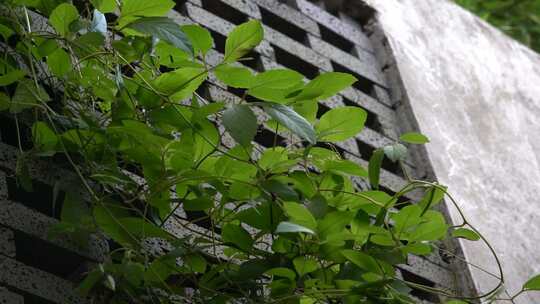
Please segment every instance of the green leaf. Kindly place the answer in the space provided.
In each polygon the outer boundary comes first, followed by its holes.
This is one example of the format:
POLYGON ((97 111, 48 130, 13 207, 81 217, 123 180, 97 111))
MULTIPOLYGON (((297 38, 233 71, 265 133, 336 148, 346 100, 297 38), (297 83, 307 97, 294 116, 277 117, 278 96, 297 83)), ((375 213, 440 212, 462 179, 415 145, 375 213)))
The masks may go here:
POLYGON ((243 67, 237 66, 223 65, 219 65, 214 71, 216 77, 228 86, 239 88, 247 88, 251 86, 252 81, 254 77, 249 69, 243 67))
POLYGON ((10 105, 10 98, 5 93, 1 92, 0 93, 0 111, 3 111, 9 109, 10 105))
POLYGON ((365 110, 357 107, 346 106, 344 107, 335 108, 327 112, 321 117, 319 122, 316 127, 317 132, 320 140, 325 141, 334 142, 343 141, 358 134, 363 128, 367 118, 367 114, 365 110))
POLYGON ((417 205, 410 205, 401 209, 398 213, 393 215, 392 218, 394 221, 394 226, 393 228, 397 237, 400 238, 404 232, 408 229, 417 225, 421 222, 421 217, 422 209, 417 205))
POLYGON ((250 51, 262 41, 263 37, 263 28, 259 21, 255 20, 251 20, 235 27, 227 37, 225 47, 224 63, 230 63, 238 60, 250 51))
POLYGON ((302 256, 303 257, 298 257, 293 260, 293 264, 299 276, 299 277, 303 277, 306 274, 316 271, 320 266, 316 260, 310 257, 306 257, 302 256))
POLYGON ((316 117, 318 110, 319 106, 317 101, 315 100, 305 100, 307 101, 297 102, 293 104, 293 109, 299 114, 307 120, 308 122, 313 123, 316 121, 316 117))
POLYGON ((409 133, 402 134, 399 139, 404 142, 415 144, 424 144, 429 142, 429 139, 424 135, 420 133, 413 132, 409 132, 409 133))
POLYGON ((402 160, 406 157, 407 152, 407 148, 403 145, 399 143, 396 144, 388 146, 385 146, 383 149, 385 154, 388 158, 394 162, 402 160))
POLYGON ((526 290, 540 290, 540 275, 536 275, 530 279, 523 285, 523 289, 526 290))
POLYGON ((200 85, 206 78, 207 74, 203 68, 199 67, 184 67, 170 72, 161 74, 158 78, 153 81, 154 87, 160 92, 169 95, 175 100, 181 100, 191 96, 191 95, 200 85))
POLYGON ((276 234, 283 233, 306 233, 314 235, 315 233, 313 230, 297 224, 289 222, 280 222, 277 227, 275 232, 276 234))
POLYGON ((192 25, 185 25, 181 26, 181 30, 185 33, 190 40, 193 46, 194 54, 201 52, 203 56, 212 48, 213 44, 213 39, 209 31, 202 27, 193 23, 192 25))
POLYGON ((207 261, 201 255, 197 254, 191 254, 193 255, 188 255, 184 257, 184 264, 193 272, 200 273, 204 273, 207 267, 207 261))
POLYGON ((325 99, 330 97, 336 94, 342 90, 350 86, 358 80, 352 75, 346 73, 334 72, 328 72, 322 74, 318 76, 307 84, 300 94, 294 100, 308 100, 316 98, 319 99, 325 99))
POLYGON ((359 164, 349 160, 330 160, 324 163, 324 171, 332 171, 334 172, 363 177, 368 177, 368 173, 366 169, 362 168, 359 164))
POLYGON ((313 230, 316 230, 317 226, 317 222, 311 213, 306 207, 301 204, 293 202, 284 202, 283 205, 284 210, 292 222, 313 230))
POLYGON ((142 33, 153 36, 168 42, 174 46, 191 54, 193 54, 193 46, 185 33, 181 30, 180 26, 171 19, 167 17, 144 17, 136 20, 130 23, 127 27, 134 29, 142 33))
POLYGON ((341 254, 348 260, 357 266, 363 269, 373 273, 379 274, 383 274, 383 272, 377 261, 372 257, 360 251, 347 249, 341 251, 341 254))
POLYGON ((465 228, 459 228, 452 231, 452 236, 458 238, 462 238, 473 241, 476 241, 480 239, 480 237, 477 233, 472 230, 465 228))
POLYGON ((154 0, 150 1, 146 0, 123 0, 121 8, 121 18, 125 20, 125 17, 142 16, 146 17, 153 16, 163 16, 167 14, 175 5, 174 1, 168 0, 154 0))
POLYGON ((423 217, 426 221, 420 224, 415 230, 410 233, 409 237, 409 241, 433 241, 441 239, 445 237, 447 230, 447 226, 444 217, 441 213, 431 210, 430 210, 425 213, 423 217))
POLYGON ((253 244, 253 240, 250 234, 244 229, 241 226, 232 224, 227 224, 222 227, 221 234, 223 241, 227 243, 231 243, 235 245, 240 249, 244 251, 250 251, 253 244))
POLYGON ((316 144, 316 137, 315 132, 311 124, 305 119, 301 116, 297 114, 294 110, 289 107, 283 105, 266 103, 263 107, 266 112, 274 119, 287 128, 293 133, 306 140, 312 144, 316 144))
POLYGON ((95 8, 101 12, 105 13, 109 13, 114 12, 117 6, 116 5, 116 0, 91 0, 91 2, 95 8))
POLYGON ((34 107, 42 102, 46 102, 50 101, 50 98, 44 89, 40 85, 37 90, 33 81, 29 79, 22 79, 18 84, 15 93, 12 98, 11 102, 10 111, 12 113, 19 113, 25 109, 34 107))
POLYGON ((285 89, 295 87, 299 84, 301 84, 304 76, 298 72, 288 69, 274 69, 276 70, 271 70, 260 73, 255 76, 249 88, 252 89, 259 87, 263 87, 271 89, 285 89))
POLYGON ((258 125, 256 116, 255 116, 250 108, 246 105, 233 105, 223 112, 222 117, 223 124, 232 137, 240 144, 243 146, 247 146, 251 144, 251 142, 256 134, 258 125))
POLYGON ((93 18, 88 30, 91 32, 97 32, 102 34, 106 37, 107 29, 107 23, 105 15, 103 13, 96 9, 94 9, 93 14, 93 18))
POLYGON ((380 149, 376 149, 378 150, 375 150, 370 158, 368 167, 369 179, 372 189, 377 189, 379 188, 380 176, 380 171, 382 163, 384 156, 384 151, 380 149))
POLYGON ((445 302, 445 304, 467 304, 469 303, 459 300, 453 300, 445 302))
POLYGON ((192 199, 185 200, 183 205, 184 209, 184 210, 191 211, 199 211, 206 210, 210 208, 214 207, 213 201, 211 197, 202 196, 192 199))
POLYGON ((62 3, 53 10, 49 18, 49 22, 53 27, 56 31, 56 32, 62 36, 66 36, 70 31, 70 24, 75 21, 79 19, 79 15, 76 7, 71 4, 67 3, 62 3))
POLYGON ((71 59, 67 52, 65 52, 62 48, 58 48, 47 57, 47 64, 50 70, 54 75, 58 77, 63 77, 67 73, 72 70, 71 59))
POLYGON ((82 296, 86 296, 92 289, 95 285, 101 281, 104 276, 104 272, 103 274, 99 269, 94 269, 96 270, 91 271, 78 286, 77 290, 82 296))
POLYGON ((18 70, 13 70, 5 74, 0 76, 0 86, 6 86, 15 82, 23 78, 26 74, 24 71, 17 69, 18 70))
POLYGON ((54 151, 56 147, 58 140, 58 136, 44 123, 39 121, 33 124, 32 131, 32 135, 35 147, 44 152, 54 151))
POLYGON ((274 276, 283 277, 287 278, 292 281, 296 278, 296 273, 290 269, 289 268, 281 267, 276 267, 278 268, 273 268, 269 270, 266 271, 265 274, 274 276))
POLYGON ((445 195, 445 191, 447 187, 445 186, 440 185, 440 187, 432 187, 427 190, 422 198, 418 203, 419 206, 424 209, 435 206, 441 202, 445 195))

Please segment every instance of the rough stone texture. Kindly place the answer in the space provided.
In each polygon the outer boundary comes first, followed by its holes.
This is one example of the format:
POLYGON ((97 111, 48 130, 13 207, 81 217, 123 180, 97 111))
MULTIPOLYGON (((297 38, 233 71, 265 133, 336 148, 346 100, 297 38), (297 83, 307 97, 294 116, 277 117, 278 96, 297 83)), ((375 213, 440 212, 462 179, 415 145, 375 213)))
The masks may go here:
MULTIPOLYGON (((489 240, 502 260, 507 288, 511 294, 520 289, 522 283, 533 274, 540 273, 540 255, 538 249, 540 230, 540 204, 538 199, 540 174, 539 144, 540 130, 540 86, 540 56, 457 6, 445 0, 367 0, 378 12, 377 19, 389 41, 402 80, 406 98, 416 117, 420 130, 432 139, 426 148, 435 173, 440 182, 447 185, 468 218, 489 240)), ((495 263, 486 247, 479 243, 463 242, 465 257, 471 262, 496 272, 495 263)), ((486 292, 495 285, 494 279, 477 270, 472 269, 477 289, 486 292)), ((540 293, 529 293, 516 298, 516 303, 540 303, 540 293)), ((457 224, 461 220, 454 209, 450 213, 457 224)))
POLYGON ((4 288, 0 287, 0 304, 22 304, 24 303, 24 299, 22 296, 12 292, 4 288))
POLYGON ((5 228, 0 226, 0 254, 10 257, 15 257, 16 251, 14 240, 14 235, 12 230, 5 228))
POLYGON ((80 297, 75 290, 73 284, 67 281, 43 271, 27 266, 11 258, 3 258, 0 256, 0 284, 14 287, 21 290, 31 293, 50 301, 54 303, 62 304, 67 303, 73 304, 80 303, 87 303, 86 299, 80 297))

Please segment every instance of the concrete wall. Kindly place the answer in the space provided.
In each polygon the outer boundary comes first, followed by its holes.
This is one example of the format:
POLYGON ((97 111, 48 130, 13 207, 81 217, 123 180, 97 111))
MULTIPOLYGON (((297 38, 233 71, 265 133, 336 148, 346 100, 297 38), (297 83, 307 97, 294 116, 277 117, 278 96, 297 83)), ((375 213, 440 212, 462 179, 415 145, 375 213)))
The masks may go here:
MULTIPOLYGON (((508 290, 512 293, 520 289, 523 281, 540 271, 540 56, 447 0, 367 0, 378 12, 378 21, 388 39, 409 102, 421 131, 432 138, 426 149, 439 182, 446 184, 471 222, 486 235, 501 258, 508 290)), ((486 247, 472 242, 464 242, 464 251, 468 260, 496 273, 495 264, 486 247)), ((473 274, 479 291, 486 291, 495 285, 493 278, 473 268, 473 274)), ((519 297, 516 303, 540 303, 540 292, 519 297)), ((452 216, 457 222, 459 218, 454 209, 452 216)))

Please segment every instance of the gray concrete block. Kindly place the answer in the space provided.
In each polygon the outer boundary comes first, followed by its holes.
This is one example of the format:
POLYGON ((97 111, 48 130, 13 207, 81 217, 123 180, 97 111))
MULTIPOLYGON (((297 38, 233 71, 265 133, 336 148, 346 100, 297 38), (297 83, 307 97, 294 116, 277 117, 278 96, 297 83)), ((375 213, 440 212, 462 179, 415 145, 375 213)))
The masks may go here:
POLYGON ((265 35, 265 39, 271 43, 300 58, 309 63, 323 70, 327 71, 331 71, 332 67, 329 60, 304 45, 273 29, 267 26, 264 26, 265 35))
POLYGON ((313 50, 326 57, 360 75, 382 86, 386 86, 386 80, 373 54, 366 52, 360 52, 358 56, 354 56, 326 42, 319 38, 312 35, 308 35, 310 44, 313 50))
POLYGON ((340 35, 344 38, 358 45, 367 51, 372 51, 372 47, 371 42, 367 36, 363 33, 360 28, 354 27, 349 24, 343 22, 338 18, 334 16, 306 0, 297 0, 297 4, 299 8, 303 13, 319 23, 334 31, 336 33, 340 35))
POLYGON ((433 263, 426 259, 422 257, 411 255, 409 255, 408 259, 407 264, 400 264, 399 267, 409 271, 432 282, 436 283, 438 287, 441 287, 455 293, 457 287, 456 282, 456 278, 452 272, 449 268, 441 267, 440 265, 433 263))
POLYGON ((14 235, 13 231, 7 228, 0 226, 0 254, 6 256, 11 257, 15 257, 16 253, 16 251, 14 239, 14 235))
POLYGON ((0 287, 0 304, 24 304, 24 298, 23 296, 5 289, 7 288, 0 287))
POLYGON ((396 118, 394 111, 390 108, 384 104, 380 103, 375 99, 356 89, 351 87, 344 90, 340 93, 341 95, 362 107, 378 115, 382 118, 386 119, 391 122, 395 125, 396 118))
POLYGON ((71 304, 88 303, 88 301, 80 296, 76 291, 74 285, 70 282, 41 270, 30 267, 19 262, 11 258, 6 257, 0 260, 0 284, 13 287, 18 289, 38 296, 54 303, 62 304, 69 303, 71 304))
POLYGON ((221 0, 221 2, 225 3, 234 8, 255 19, 261 19, 261 16, 258 5, 253 1, 239 0, 221 0))
POLYGON ((96 261, 103 261, 108 251, 108 246, 105 241, 94 236, 90 240, 88 249, 81 248, 74 242, 65 237, 50 239, 48 235, 49 228, 59 222, 56 219, 48 217, 40 213, 15 202, 7 200, 0 200, 0 224, 10 228, 24 232, 35 237, 52 243, 63 248, 76 252, 83 256, 96 261))
POLYGON ((319 28, 316 22, 309 18, 305 15, 297 10, 291 7, 290 5, 284 4, 276 0, 251 0, 255 3, 273 13, 294 24, 305 31, 317 36, 320 36, 319 28))
POLYGON ((4 172, 2 171, 0 171, 0 200, 3 199, 7 199, 8 197, 8 189, 5 177, 6 177, 4 172))

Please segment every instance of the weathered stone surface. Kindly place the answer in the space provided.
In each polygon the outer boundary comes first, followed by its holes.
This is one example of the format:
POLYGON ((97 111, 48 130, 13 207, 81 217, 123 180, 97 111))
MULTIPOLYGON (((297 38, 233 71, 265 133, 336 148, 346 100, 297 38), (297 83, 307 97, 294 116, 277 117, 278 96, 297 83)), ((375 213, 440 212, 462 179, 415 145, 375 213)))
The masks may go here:
POLYGON ((7 228, 3 227, 0 226, 0 254, 10 257, 15 257, 16 253, 16 251, 13 231, 7 228))
POLYGON ((11 292, 5 288, 1 287, 0 288, 0 304, 24 304, 24 299, 21 295, 11 292))
POLYGON ((383 75, 373 54, 366 52, 362 52, 358 56, 354 56, 326 42, 319 38, 312 35, 308 35, 311 47, 317 52, 339 64, 346 67, 352 71, 361 75, 371 80, 384 86, 386 86, 386 82, 383 75))
POLYGON ((298 7, 303 13, 332 30, 346 39, 361 46, 364 49, 368 51, 372 51, 372 46, 368 37, 363 33, 359 27, 354 27, 347 23, 343 22, 338 18, 325 11, 319 7, 305 0, 297 0, 298 7))
POLYGON ((69 303, 77 304, 78 303, 87 303, 86 299, 80 297, 75 290, 73 284, 67 281, 43 271, 27 266, 13 259, 0 257, 0 284, 13 287, 36 295, 52 302, 60 304, 69 303))
MULTIPOLYGON (((448 1, 438 0, 388 0, 384 1, 368 0, 378 11, 378 20, 390 42, 409 102, 417 119, 420 130, 431 138, 427 151, 438 179, 447 185, 471 223, 483 232, 501 258, 506 280, 506 285, 510 293, 518 291, 525 280, 540 271, 540 256, 538 252, 540 229, 540 203, 537 196, 540 191, 540 160, 538 156, 540 132, 540 86, 540 56, 448 1)), ((479 243, 463 242, 466 259, 493 272, 497 272, 494 261, 486 247, 479 243)), ((487 291, 497 283, 493 278, 472 268, 477 288, 481 291, 487 291)), ((540 303, 540 293, 528 293, 517 298, 516 303, 540 303)), ((454 209, 452 215, 457 224, 461 221, 454 209)))

